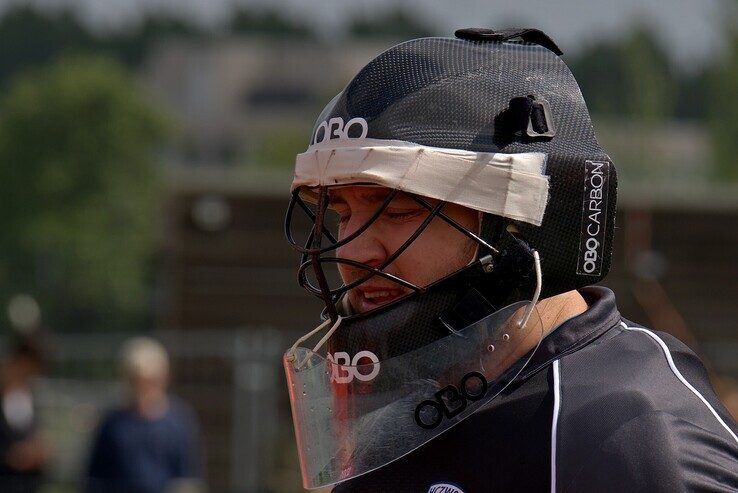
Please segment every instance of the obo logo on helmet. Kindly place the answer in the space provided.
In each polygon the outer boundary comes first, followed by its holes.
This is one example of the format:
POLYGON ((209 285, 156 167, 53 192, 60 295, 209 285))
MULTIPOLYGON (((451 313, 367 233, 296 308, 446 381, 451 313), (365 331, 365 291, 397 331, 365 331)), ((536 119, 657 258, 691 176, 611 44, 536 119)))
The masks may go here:
POLYGON ((378 358, 373 352, 366 350, 357 352, 352 359, 347 352, 336 352, 332 354, 327 354, 327 359, 330 363, 331 372, 330 377, 330 382, 343 384, 352 382, 355 379, 365 382, 373 380, 378 374, 380 369, 380 363, 378 358), (368 359, 371 363, 362 363, 362 359, 368 359))
POLYGON ((368 123, 364 118, 358 117, 351 118, 344 126, 344 119, 340 117, 336 117, 320 123, 316 129, 312 139, 310 145, 320 144, 329 140, 336 139, 362 139, 366 137, 368 133, 368 123))
POLYGON ((599 275, 602 267, 603 247, 605 237, 607 213, 609 162, 588 161, 585 162, 583 207, 579 258, 577 268, 577 274, 584 275, 599 275))
POLYGON ((422 429, 433 429, 440 425, 444 416, 449 419, 459 414, 466 409, 469 401, 478 401, 484 397, 489 387, 488 382, 484 375, 475 370, 466 374, 461 380, 459 387, 449 385, 441 389, 434 394, 434 400, 426 400, 417 405, 415 412, 415 421, 422 429))

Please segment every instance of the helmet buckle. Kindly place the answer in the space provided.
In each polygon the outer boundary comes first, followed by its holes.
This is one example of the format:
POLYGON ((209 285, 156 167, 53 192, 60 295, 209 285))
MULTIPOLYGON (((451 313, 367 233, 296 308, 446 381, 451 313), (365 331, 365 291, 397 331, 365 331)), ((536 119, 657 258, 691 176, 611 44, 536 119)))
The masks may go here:
POLYGON ((518 122, 516 126, 520 134, 524 134, 530 139, 537 139, 539 138, 550 139, 554 137, 556 133, 555 125, 553 119, 550 103, 545 99, 535 95, 529 95, 524 97, 519 97, 513 98, 510 102, 510 108, 516 121, 518 122))

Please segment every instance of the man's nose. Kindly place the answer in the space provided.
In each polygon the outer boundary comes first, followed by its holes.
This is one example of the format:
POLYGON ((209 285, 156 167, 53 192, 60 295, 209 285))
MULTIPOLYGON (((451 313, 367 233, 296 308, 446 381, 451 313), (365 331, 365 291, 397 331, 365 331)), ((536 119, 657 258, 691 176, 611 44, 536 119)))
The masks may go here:
MULTIPOLYGON (((337 249, 337 256, 343 258, 366 264, 372 267, 377 267, 387 258, 387 252, 385 246, 382 241, 380 233, 375 222, 355 238, 337 249)), ((340 229, 339 241, 353 234, 365 224, 369 217, 353 217, 340 229)))

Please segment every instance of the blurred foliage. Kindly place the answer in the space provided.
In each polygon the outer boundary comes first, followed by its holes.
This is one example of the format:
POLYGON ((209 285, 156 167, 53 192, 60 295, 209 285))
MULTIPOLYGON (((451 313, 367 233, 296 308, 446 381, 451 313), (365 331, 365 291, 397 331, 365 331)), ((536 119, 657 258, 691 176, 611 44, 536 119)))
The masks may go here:
POLYGON ((260 35, 267 36, 277 36, 283 38, 314 39, 315 35, 314 31, 304 24, 289 20, 275 11, 253 11, 241 8, 233 14, 230 24, 230 29, 231 33, 260 35))
POLYGON ((710 78, 710 84, 711 104, 709 108, 709 121, 716 162, 716 179, 738 181, 738 37, 738 28, 733 26, 728 39, 728 49, 726 55, 717 65, 710 78))
MULTIPOLYGON (((738 30, 736 22, 726 21, 727 54, 696 73, 680 72, 670 65, 668 55, 647 26, 636 27, 626 38, 593 45, 568 62, 579 83, 592 115, 641 126, 647 133, 656 134, 659 127, 669 121, 683 119, 706 123, 712 143, 712 156, 706 156, 706 164, 713 164, 713 178, 719 181, 738 181, 738 109, 738 30)), ((653 144, 643 141, 627 143, 627 148, 635 158, 631 164, 631 175, 638 176, 637 167, 643 167, 646 157, 652 165, 661 156, 652 154, 653 144)))
MULTIPOLYGON (((663 155, 654 151, 653 140, 641 137, 657 134, 659 127, 675 117, 675 98, 678 88, 677 77, 671 67, 667 52, 659 44, 652 32, 646 25, 634 27, 628 36, 615 43, 602 43, 585 50, 571 62, 571 69, 578 81, 589 109, 595 119, 613 121, 615 126, 622 125, 624 118, 631 129, 639 129, 627 140, 609 148, 617 163, 620 176, 636 180, 654 179, 653 175, 663 168, 663 155)), ((612 133, 600 134, 600 139, 606 142, 611 136, 620 134, 627 129, 617 129, 612 133)))
POLYGON ((39 300, 44 318, 56 330, 73 330, 128 327, 141 321, 149 294, 149 273, 156 191, 155 154, 166 135, 167 122, 141 94, 131 76, 116 62, 101 58, 65 57, 44 68, 31 70, 15 77, 0 102, 0 182, 0 209, 13 212, 0 215, 0 298, 4 307, 10 295, 20 292, 31 294, 39 300))
POLYGON ((94 53, 102 53, 110 56, 128 65, 137 66, 143 62, 155 43, 165 38, 172 37, 203 38, 204 34, 190 23, 179 18, 163 14, 154 14, 146 17, 136 28, 126 32, 104 36, 95 37, 93 41, 87 45, 87 51, 94 53))
POLYGON ((623 74, 626 93, 625 110, 627 115, 642 122, 653 123, 662 122, 672 117, 674 113, 674 97, 676 92, 675 75, 671 69, 667 53, 658 43, 646 26, 642 26, 631 32, 623 45, 622 52, 623 74))
POLYGON ((671 68, 667 54, 647 26, 638 26, 626 37, 616 42, 602 42, 582 51, 578 56, 568 61, 571 69, 578 81, 591 112, 599 115, 629 117, 644 122, 657 122, 677 116, 674 111, 678 108, 674 103, 678 89, 679 74, 671 68))
POLYGON ((69 11, 51 12, 42 12, 27 6, 19 6, 10 10, 0 18, 0 87, 15 72, 31 66, 36 66, 53 60, 64 54, 75 53, 108 55, 126 64, 134 66, 140 64, 156 41, 169 36, 181 36, 198 37, 204 35, 189 23, 174 17, 161 14, 153 14, 145 18, 135 29, 120 33, 112 33, 102 36, 95 35, 69 11))
POLYGON ((289 169, 294 168, 295 156, 299 153, 304 152, 310 137, 305 135, 304 128, 286 128, 282 127, 277 130, 260 135, 251 148, 249 154, 249 161, 254 165, 266 167, 279 167, 289 169))
POLYGON ((351 36, 358 38, 396 38, 399 40, 431 36, 437 34, 433 28, 419 20, 417 15, 414 15, 401 8, 397 8, 381 15, 370 17, 360 17, 353 20, 349 26, 348 31, 351 36))
POLYGON ((54 15, 43 15, 34 9, 24 6, 18 6, 5 14, 0 20, 0 82, 4 81, 15 72, 27 67, 41 64, 53 59, 65 50, 82 50, 89 46, 93 40, 92 36, 78 21, 70 12, 64 12, 54 15))

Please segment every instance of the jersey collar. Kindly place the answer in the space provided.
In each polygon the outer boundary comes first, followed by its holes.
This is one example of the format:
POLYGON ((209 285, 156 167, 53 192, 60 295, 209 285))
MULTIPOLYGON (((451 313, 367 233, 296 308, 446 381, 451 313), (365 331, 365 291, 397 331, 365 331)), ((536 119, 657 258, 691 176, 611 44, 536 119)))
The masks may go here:
POLYGON ((578 290, 588 304, 588 309, 583 313, 564 322, 544 338, 532 358, 527 368, 521 376, 525 378, 535 373, 553 361, 567 354, 579 350, 619 324, 621 317, 616 305, 615 295, 612 290, 599 286, 589 286, 578 290))

